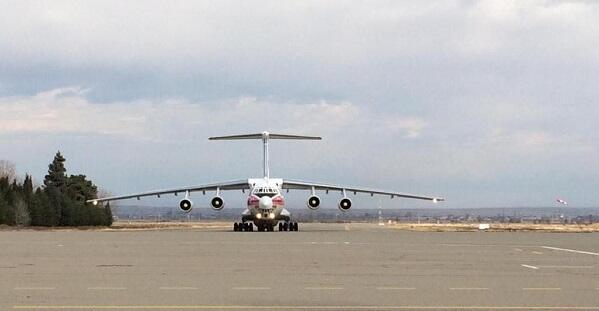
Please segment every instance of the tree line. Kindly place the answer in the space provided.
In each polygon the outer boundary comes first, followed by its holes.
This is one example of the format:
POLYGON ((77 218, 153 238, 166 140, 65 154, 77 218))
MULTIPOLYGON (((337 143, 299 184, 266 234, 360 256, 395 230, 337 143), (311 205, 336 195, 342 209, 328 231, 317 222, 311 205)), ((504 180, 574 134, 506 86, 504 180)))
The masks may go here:
POLYGON ((12 168, 3 161, 0 166, 4 166, 4 173, 0 175, 0 224, 23 226, 110 226, 113 220, 110 206, 95 206, 85 201, 98 198, 98 188, 84 175, 67 175, 65 164, 65 158, 58 151, 50 164, 42 186, 34 186, 31 176, 27 174, 22 182, 18 181, 12 168))

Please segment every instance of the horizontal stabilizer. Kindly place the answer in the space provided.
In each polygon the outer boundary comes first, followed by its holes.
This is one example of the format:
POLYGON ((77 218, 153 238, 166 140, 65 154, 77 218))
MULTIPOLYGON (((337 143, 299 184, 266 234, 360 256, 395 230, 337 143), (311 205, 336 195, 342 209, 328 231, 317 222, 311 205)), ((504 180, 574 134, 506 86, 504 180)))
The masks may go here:
POLYGON ((210 137, 209 140, 233 140, 254 139, 280 139, 303 140, 321 140, 321 137, 311 136, 292 135, 282 134, 278 134, 263 132, 264 133, 249 134, 235 135, 214 137, 210 137))

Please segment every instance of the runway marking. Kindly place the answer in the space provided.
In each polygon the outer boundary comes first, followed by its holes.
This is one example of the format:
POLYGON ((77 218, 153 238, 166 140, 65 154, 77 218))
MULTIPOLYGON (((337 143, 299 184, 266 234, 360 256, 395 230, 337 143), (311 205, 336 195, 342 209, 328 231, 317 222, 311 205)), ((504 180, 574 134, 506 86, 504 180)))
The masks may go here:
POLYGON ((17 291, 34 290, 54 290, 57 288, 53 287, 15 287, 14 290, 17 291))
POLYGON ((570 252, 574 253, 585 254, 590 255, 599 256, 599 253, 590 252, 586 251, 582 251, 578 250, 561 248, 546 246, 541 246, 542 248, 560 251, 570 252))
POLYGON ((451 290, 489 290, 489 288, 477 287, 456 287, 452 288, 448 288, 451 290))
POLYGON ((124 287, 89 287, 86 289, 91 290, 125 290, 128 288, 124 287))
POLYGON ((411 287, 377 287, 377 290, 414 290, 417 288, 411 287))
POLYGON ((234 287, 231 289, 236 290, 269 290, 272 288, 268 287, 234 287))
POLYGON ((541 252, 535 251, 531 252, 534 254, 540 255, 544 254, 541 252))
POLYGON ((308 290, 343 290, 343 287, 306 287, 303 289, 308 290))
POLYGON ((561 290, 561 288, 522 288, 522 290, 555 290, 553 291, 561 290))
POLYGON ((549 268, 568 269, 591 269, 595 267, 593 266, 568 266, 550 265, 540 265, 537 267, 542 268, 549 268))
POLYGON ((161 287, 158 289, 163 290, 198 290, 198 288, 196 287, 161 287))
POLYGON ((530 265, 522 264, 521 265, 521 266, 532 269, 539 269, 539 267, 530 265))
POLYGON ((599 310, 599 306, 515 306, 413 306, 409 305, 403 306, 387 306, 383 305, 377 306, 337 306, 331 305, 317 306, 313 305, 305 306, 299 305, 295 306, 277 305, 264 305, 260 306, 252 305, 15 305, 12 309, 31 310, 65 310, 69 309, 86 310, 111 309, 109 310, 124 309, 130 310, 134 309, 138 310, 163 309, 193 309, 197 310, 214 309, 226 309, 231 310, 246 309, 261 310, 259 309, 279 310, 283 309, 288 310, 599 310))

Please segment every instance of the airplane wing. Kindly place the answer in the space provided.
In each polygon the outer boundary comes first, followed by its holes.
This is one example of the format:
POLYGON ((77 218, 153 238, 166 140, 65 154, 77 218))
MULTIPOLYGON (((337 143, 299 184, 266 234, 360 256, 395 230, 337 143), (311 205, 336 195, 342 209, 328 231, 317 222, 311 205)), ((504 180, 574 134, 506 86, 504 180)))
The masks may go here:
POLYGON ((343 193, 351 192, 355 193, 367 193, 372 195, 376 194, 381 195, 387 195, 392 198, 397 197, 414 199, 429 200, 434 202, 446 200, 443 198, 427 196, 396 192, 364 188, 347 186, 349 187, 335 185, 311 182, 293 180, 283 179, 282 189, 291 189, 312 190, 339 191, 343 193))
POLYGON ((99 202, 103 202, 121 200, 134 198, 138 199, 142 197, 155 196, 159 197, 164 194, 175 194, 191 192, 206 191, 236 190, 244 190, 249 189, 249 184, 247 179, 241 180, 222 182, 207 184, 170 189, 158 190, 120 196, 116 196, 86 200, 89 202, 96 204, 99 202))

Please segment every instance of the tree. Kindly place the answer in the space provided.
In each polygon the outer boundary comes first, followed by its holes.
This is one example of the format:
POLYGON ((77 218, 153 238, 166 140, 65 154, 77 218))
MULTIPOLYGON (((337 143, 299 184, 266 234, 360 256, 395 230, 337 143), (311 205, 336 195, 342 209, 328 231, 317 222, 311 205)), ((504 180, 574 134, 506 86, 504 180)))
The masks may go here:
POLYGON ((66 169, 64 163, 66 161, 59 151, 58 151, 49 167, 48 172, 44 179, 45 191, 47 195, 49 204, 45 207, 48 209, 41 213, 46 216, 46 225, 53 226, 62 225, 66 225, 71 222, 70 218, 72 213, 71 209, 71 205, 66 198, 65 194, 67 187, 67 180, 66 169))
POLYGON ((7 177, 9 181, 10 180, 14 180, 16 177, 16 173, 15 164, 9 161, 5 160, 0 160, 0 177, 7 177))
POLYGON ((44 179, 44 184, 46 188, 53 187, 57 188, 60 192, 64 193, 66 189, 67 184, 67 180, 66 169, 64 163, 66 161, 59 151, 55 155, 53 162, 49 166, 48 173, 44 179))

